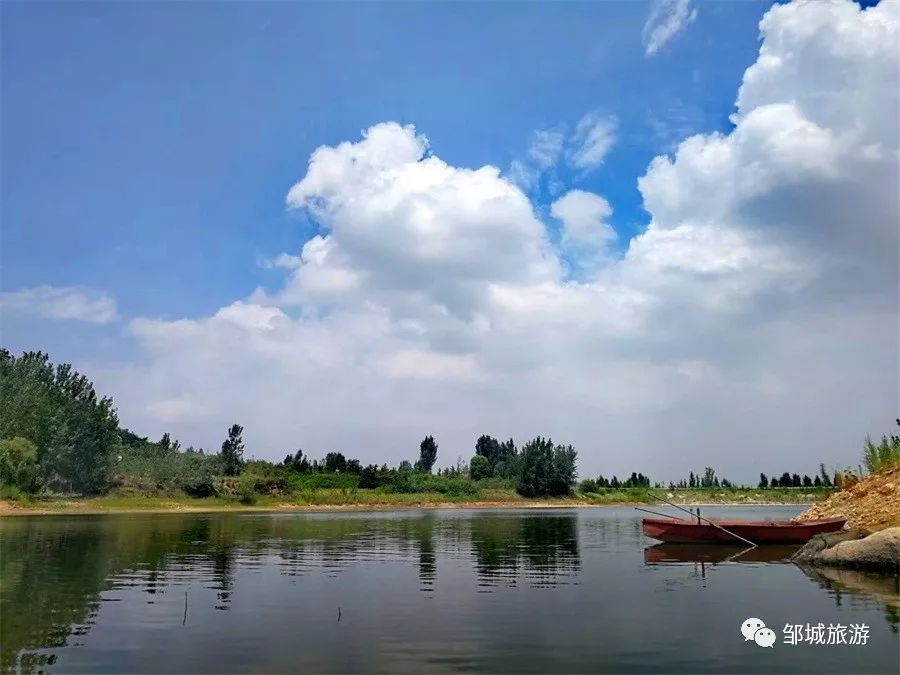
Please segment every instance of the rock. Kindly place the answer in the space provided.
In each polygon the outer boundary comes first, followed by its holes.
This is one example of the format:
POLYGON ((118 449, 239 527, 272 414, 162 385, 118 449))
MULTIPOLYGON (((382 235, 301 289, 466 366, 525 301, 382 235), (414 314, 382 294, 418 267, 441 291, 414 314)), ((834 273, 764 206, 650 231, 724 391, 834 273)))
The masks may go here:
POLYGON ((862 530, 854 530, 815 536, 792 557, 792 561, 817 566, 831 566, 873 570, 900 575, 900 527, 893 527, 866 536, 862 530))

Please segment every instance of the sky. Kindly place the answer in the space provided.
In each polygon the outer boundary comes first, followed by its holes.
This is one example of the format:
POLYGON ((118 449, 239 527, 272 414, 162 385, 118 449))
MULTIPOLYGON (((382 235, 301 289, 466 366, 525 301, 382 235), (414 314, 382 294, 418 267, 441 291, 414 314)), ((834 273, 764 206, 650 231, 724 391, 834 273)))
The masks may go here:
POLYGON ((229 423, 243 423, 248 455, 276 459, 299 447, 314 456, 336 449, 366 462, 414 459, 422 436, 435 435, 441 466, 469 457, 480 433, 524 441, 539 434, 578 447, 581 475, 641 472, 665 481, 711 465, 734 480, 753 481, 757 474, 856 465, 864 436, 888 432, 898 412, 898 121, 900 3, 797 2, 784 5, 658 0, 646 3, 2 3, 0 101, 0 338, 13 351, 41 349, 81 370, 116 401, 122 425, 155 438, 168 431, 185 445, 218 448, 229 423))

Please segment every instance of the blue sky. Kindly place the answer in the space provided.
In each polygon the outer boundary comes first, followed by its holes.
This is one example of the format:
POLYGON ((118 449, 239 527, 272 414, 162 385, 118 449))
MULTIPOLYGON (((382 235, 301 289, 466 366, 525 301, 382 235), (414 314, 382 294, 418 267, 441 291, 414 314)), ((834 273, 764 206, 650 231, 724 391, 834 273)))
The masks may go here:
POLYGON ((155 437, 167 431, 187 444, 217 447, 228 424, 243 423, 250 455, 279 458, 299 445, 315 456, 337 448, 372 462, 408 460, 425 433, 440 441, 439 465, 466 456, 481 433, 524 440, 540 433, 577 445, 585 473, 634 471, 675 478, 713 464, 726 476, 749 480, 794 455, 803 460, 777 470, 814 472, 821 460, 838 469, 856 460, 860 438, 887 430, 897 412, 897 322, 900 3, 792 2, 648 2, 336 3, 284 2, 2 3, 0 328, 6 348, 48 350, 55 361, 71 361, 115 399, 124 425, 155 437))
POLYGON ((261 285, 272 285, 278 273, 258 268, 256 258, 299 249, 311 231, 308 224, 284 208, 285 191, 304 174, 307 156, 317 147, 351 138, 372 124, 388 120, 415 124, 445 161, 460 166, 492 164, 503 168, 526 151, 531 130, 575 124, 586 111, 598 110, 618 118, 620 141, 603 166, 577 182, 585 190, 600 185, 614 209, 613 226, 627 236, 647 225, 635 182, 653 156, 668 149, 684 132, 726 129, 738 83, 758 44, 756 25, 765 5, 747 2, 702 7, 686 38, 677 35, 655 58, 645 57, 640 34, 649 9, 644 3, 483 4, 167 3, 3 4, 3 287, 9 289, 39 285, 81 285, 111 289, 127 314, 173 318, 211 311, 261 285), (672 138, 660 137, 652 123, 671 126, 672 138))

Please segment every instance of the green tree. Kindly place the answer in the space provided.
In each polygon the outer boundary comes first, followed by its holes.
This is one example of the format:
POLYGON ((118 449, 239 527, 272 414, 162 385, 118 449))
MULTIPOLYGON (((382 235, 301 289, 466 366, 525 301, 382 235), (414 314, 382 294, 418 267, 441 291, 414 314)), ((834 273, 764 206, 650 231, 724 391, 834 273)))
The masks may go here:
POLYGON ((499 459, 501 455, 501 445, 497 440, 487 435, 482 435, 477 439, 475 449, 476 455, 484 457, 490 470, 492 470, 499 459))
POLYGON ((824 463, 820 463, 820 471, 821 481, 822 485, 828 487, 832 486, 831 480, 826 470, 824 463))
POLYGON ((29 440, 22 437, 17 437, 10 439, 0 440, 0 485, 13 485, 25 492, 34 492, 38 486, 37 447, 29 440))
POLYGON ((347 471, 347 461, 343 454, 339 452, 330 452, 325 455, 324 465, 325 471, 331 473, 340 472, 342 473, 347 471))
POLYGON ((470 461, 470 477, 474 480, 480 480, 490 476, 490 469, 488 461, 486 457, 477 453, 470 461))
POLYGON ((769 483, 767 476, 763 473, 760 473, 760 478, 758 486, 760 488, 764 488, 768 487, 769 483))
POLYGON ((437 457, 438 446, 433 437, 429 435, 423 439, 420 445, 420 457, 415 466, 415 470, 424 473, 430 473, 436 461, 437 457))
POLYGON ((223 473, 227 476, 235 476, 240 475, 244 464, 243 456, 244 444, 242 440, 243 427, 237 424, 233 424, 229 429, 227 439, 222 443, 221 456, 223 473))
POLYGON ((408 473, 413 471, 413 466, 408 460, 404 460, 399 463, 398 470, 401 473, 408 473))
POLYGON ((571 494, 576 480, 576 463, 577 453, 572 446, 554 446, 552 440, 539 437, 524 446, 521 455, 521 472, 516 490, 525 497, 544 496, 562 496, 571 494))
POLYGON ((361 488, 373 489, 379 487, 380 483, 380 478, 378 468, 376 465, 368 465, 360 471, 358 482, 358 487, 361 488))
POLYGON ((53 365, 45 353, 28 351, 18 358, 3 348, 0 352, 0 438, 26 437, 35 445, 40 473, 45 484, 53 488, 85 493, 101 492, 108 485, 113 451, 119 439, 118 421, 112 400, 106 397, 98 397, 90 381, 67 364, 53 365))

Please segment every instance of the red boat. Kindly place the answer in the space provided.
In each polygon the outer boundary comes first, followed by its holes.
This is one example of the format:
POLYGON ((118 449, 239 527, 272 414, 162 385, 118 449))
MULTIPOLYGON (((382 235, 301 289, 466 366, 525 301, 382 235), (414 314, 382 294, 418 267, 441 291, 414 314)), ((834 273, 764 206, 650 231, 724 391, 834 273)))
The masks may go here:
POLYGON ((642 531, 647 536, 660 541, 674 543, 695 543, 740 544, 742 539, 757 544, 802 544, 817 534, 835 532, 843 528, 846 522, 846 518, 834 518, 803 522, 783 521, 716 520, 700 522, 674 518, 642 518, 642 531))

